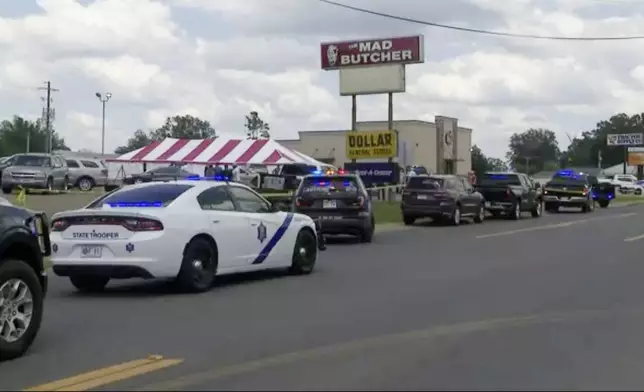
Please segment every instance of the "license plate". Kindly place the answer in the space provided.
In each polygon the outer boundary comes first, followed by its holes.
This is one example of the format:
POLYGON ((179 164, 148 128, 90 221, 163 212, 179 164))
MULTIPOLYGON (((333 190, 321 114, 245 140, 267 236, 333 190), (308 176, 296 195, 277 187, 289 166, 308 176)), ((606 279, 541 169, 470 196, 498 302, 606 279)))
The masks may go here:
POLYGON ((418 194, 417 199, 422 200, 427 200, 430 198, 426 195, 419 195, 418 194))
POLYGON ((320 219, 325 220, 338 220, 343 218, 340 216, 324 216, 320 219))
POLYGON ((336 208, 337 206, 336 201, 334 200, 324 200, 323 203, 323 208, 336 208))
POLYGON ((101 258, 102 254, 102 247, 100 246, 82 246, 81 249, 81 257, 84 258, 101 258))

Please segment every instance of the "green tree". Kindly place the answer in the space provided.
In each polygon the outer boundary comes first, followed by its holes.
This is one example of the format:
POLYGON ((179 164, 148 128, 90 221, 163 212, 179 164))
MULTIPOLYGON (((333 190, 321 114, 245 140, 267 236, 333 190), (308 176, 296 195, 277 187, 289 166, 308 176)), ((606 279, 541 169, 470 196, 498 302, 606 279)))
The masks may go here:
POLYGON ((581 136, 572 140, 566 152, 567 162, 570 166, 597 166, 608 167, 622 163, 624 160, 624 149, 620 147, 607 146, 606 142, 606 138, 608 134, 644 133, 644 113, 630 116, 624 113, 620 113, 610 117, 608 120, 600 121, 593 130, 583 132, 581 136), (601 156, 601 162, 598 161, 601 156))
POLYGON ((205 139, 214 138, 216 135, 215 129, 211 127, 209 122, 190 115, 178 116, 168 117, 163 125, 159 128, 151 132, 150 137, 153 140, 162 140, 166 138, 200 139, 205 139))
POLYGON ((143 131, 139 129, 134 134, 131 138, 129 138, 125 146, 121 146, 116 148, 114 152, 117 154, 121 155, 149 145, 152 141, 149 135, 143 131))
POLYGON ((498 158, 494 158, 490 157, 486 159, 487 170, 489 171, 493 171, 504 172, 509 170, 507 164, 502 160, 498 158))
POLYGON ((509 150, 506 157, 510 164, 515 170, 532 174, 543 170, 547 163, 557 165, 561 153, 558 144, 555 134, 551 130, 539 128, 540 129, 529 129, 521 133, 515 133, 510 137, 509 150))
MULTIPOLYGON (((40 121, 29 121, 19 116, 15 116, 10 120, 5 120, 0 123, 0 156, 5 156, 18 153, 31 152, 45 152, 47 144, 47 133, 42 125, 40 121)), ((65 144, 64 138, 62 138, 52 129, 52 150, 71 150, 65 144)))
POLYGON ((247 130, 247 139, 270 139, 270 128, 269 124, 263 121, 259 116, 258 112, 253 111, 249 113, 249 115, 245 116, 246 121, 245 126, 247 130))
POLYGON ((475 172, 476 176, 480 178, 484 172, 488 171, 488 159, 477 145, 473 145, 471 149, 471 162, 472 170, 475 172))

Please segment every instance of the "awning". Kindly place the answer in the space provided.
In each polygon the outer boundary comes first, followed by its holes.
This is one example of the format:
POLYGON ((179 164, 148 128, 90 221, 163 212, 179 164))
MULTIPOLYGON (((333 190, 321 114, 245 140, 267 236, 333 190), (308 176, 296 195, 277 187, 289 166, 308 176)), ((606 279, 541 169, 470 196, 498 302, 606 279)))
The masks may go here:
POLYGON ((204 164, 246 164, 277 165, 291 163, 302 163, 314 165, 322 164, 316 160, 289 148, 285 147, 273 140, 258 140, 236 139, 219 137, 212 139, 195 140, 185 139, 176 139, 168 138, 161 141, 155 141, 149 145, 112 159, 106 159, 110 162, 133 163, 169 163, 204 164))

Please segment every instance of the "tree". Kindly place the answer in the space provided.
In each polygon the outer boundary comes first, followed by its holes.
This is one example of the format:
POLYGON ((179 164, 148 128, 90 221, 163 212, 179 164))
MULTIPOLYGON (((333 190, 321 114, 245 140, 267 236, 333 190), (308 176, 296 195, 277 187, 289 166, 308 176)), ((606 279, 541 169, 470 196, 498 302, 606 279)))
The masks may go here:
POLYGON ((644 133, 644 113, 630 116, 624 113, 620 113, 610 117, 607 121, 600 121, 593 130, 584 132, 579 138, 572 139, 565 154, 567 162, 570 166, 597 166, 608 167, 619 164, 624 162, 624 148, 607 146, 606 141, 606 135, 614 134, 644 133))
POLYGON ((493 171, 504 172, 509 170, 506 163, 502 160, 498 158, 494 158, 490 157, 491 158, 487 158, 486 163, 488 172, 489 171, 493 171))
POLYGON ((209 122, 190 115, 185 115, 181 116, 177 115, 172 117, 167 118, 163 126, 155 130, 150 135, 151 140, 162 140, 166 138, 200 139, 207 139, 214 138, 216 134, 215 130, 211 126, 209 122))
POLYGON ((269 124, 263 121, 259 116, 258 112, 252 111, 245 117, 246 119, 245 127, 247 130, 247 139, 270 139, 270 128, 269 124))
POLYGON ((480 178, 484 172, 488 171, 488 158, 484 155, 482 151, 477 145, 473 145, 471 149, 471 166, 473 171, 475 172, 476 176, 480 178))
POLYGON ((144 147, 152 142, 150 136, 143 131, 139 129, 134 134, 131 138, 129 138, 126 145, 124 146, 117 147, 114 152, 117 154, 122 155, 140 148, 144 147))
MULTIPOLYGON (((12 120, 5 120, 0 123, 0 156, 5 156, 18 153, 31 152, 45 152, 47 144, 47 133, 40 121, 30 121, 18 116, 14 116, 12 120)), ((64 139, 59 136, 53 129, 52 132, 52 150, 71 150, 65 144, 64 139)))
POLYGON ((208 139, 216 137, 215 129, 211 127, 209 122, 190 115, 167 117, 164 125, 159 128, 146 133, 142 130, 137 130, 131 138, 129 138, 125 146, 121 146, 115 149, 115 153, 121 155, 143 147, 153 142, 169 138, 194 139, 208 139))
POLYGON ((515 170, 532 174, 544 170, 546 163, 557 165, 561 154, 555 134, 551 130, 539 128, 540 129, 529 129, 522 133, 515 133, 510 137, 509 150, 506 156, 510 164, 515 170))

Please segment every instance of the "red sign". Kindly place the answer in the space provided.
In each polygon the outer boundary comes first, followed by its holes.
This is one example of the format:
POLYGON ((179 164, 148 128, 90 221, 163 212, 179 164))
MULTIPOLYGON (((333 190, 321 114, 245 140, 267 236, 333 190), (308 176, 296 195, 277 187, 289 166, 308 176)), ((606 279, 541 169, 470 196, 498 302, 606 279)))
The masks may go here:
POLYGON ((322 69, 327 70, 350 67, 374 65, 401 64, 420 63, 424 62, 424 55, 423 36, 411 36, 409 37, 402 37, 379 39, 361 40, 341 42, 325 43, 321 44, 321 61, 322 69))

